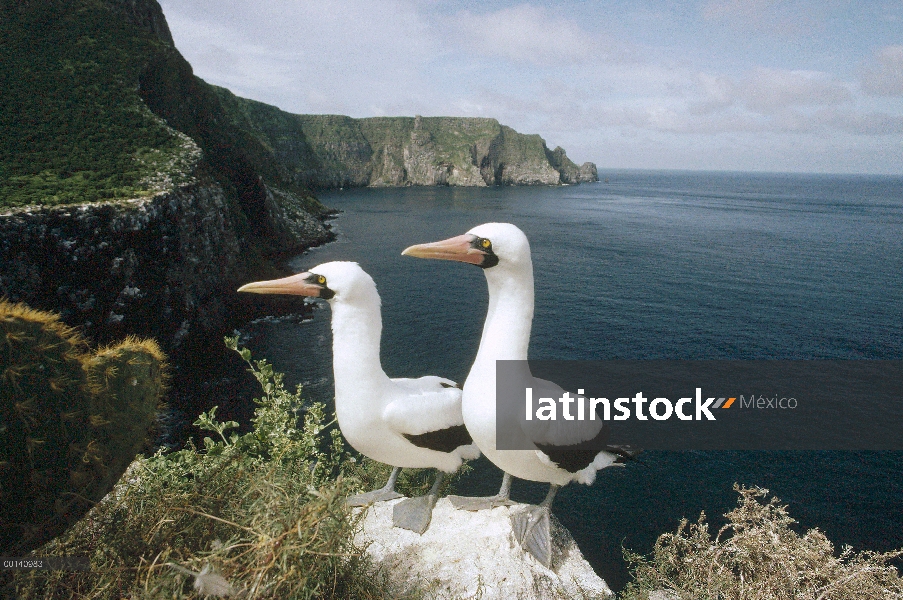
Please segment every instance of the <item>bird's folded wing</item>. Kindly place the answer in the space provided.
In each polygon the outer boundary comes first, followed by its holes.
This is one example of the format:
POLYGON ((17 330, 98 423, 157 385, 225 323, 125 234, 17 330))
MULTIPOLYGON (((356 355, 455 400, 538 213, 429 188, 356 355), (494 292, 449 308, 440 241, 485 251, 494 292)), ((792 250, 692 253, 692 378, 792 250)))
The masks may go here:
POLYGON ((461 390, 454 387, 443 387, 440 382, 450 382, 437 377, 430 377, 417 380, 392 380, 397 384, 395 397, 386 407, 383 412, 383 420, 392 429, 400 434, 411 435, 419 435, 463 425, 463 419, 461 411, 461 390))

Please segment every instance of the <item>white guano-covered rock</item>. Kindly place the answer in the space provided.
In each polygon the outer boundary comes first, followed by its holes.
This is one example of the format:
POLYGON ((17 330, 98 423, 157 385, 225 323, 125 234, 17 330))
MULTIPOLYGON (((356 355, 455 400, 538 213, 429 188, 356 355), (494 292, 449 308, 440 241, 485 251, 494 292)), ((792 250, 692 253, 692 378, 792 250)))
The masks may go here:
POLYGON ((524 507, 519 505, 472 512, 455 510, 446 498, 437 502, 429 529, 422 535, 392 526, 392 508, 399 500, 378 503, 368 508, 355 539, 366 551, 375 566, 384 572, 398 596, 420 589, 428 599, 476 598, 486 600, 518 598, 522 599, 607 598, 613 595, 609 587, 591 568, 568 532, 556 519, 552 518, 553 551, 552 568, 548 569, 523 550, 512 532, 510 516, 524 507))

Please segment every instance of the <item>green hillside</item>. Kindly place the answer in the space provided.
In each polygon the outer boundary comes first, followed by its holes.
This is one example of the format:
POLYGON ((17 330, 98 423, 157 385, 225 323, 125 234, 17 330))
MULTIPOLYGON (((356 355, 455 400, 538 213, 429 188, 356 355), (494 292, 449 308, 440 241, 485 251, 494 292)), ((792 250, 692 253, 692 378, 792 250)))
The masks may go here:
POLYGON ((23 2, 2 0, 0 23, 0 207, 33 204, 58 204, 147 195, 167 184, 156 175, 164 170, 175 183, 188 176, 200 153, 192 141, 172 130, 143 104, 137 90, 138 77, 147 64, 147 56, 165 50, 166 42, 150 34, 142 34, 123 19, 113 17, 109 8, 98 0, 23 2))
POLYGON ((146 196, 201 177, 211 177, 238 196, 241 207, 252 223, 262 220, 265 192, 262 183, 293 192, 303 207, 316 214, 324 209, 303 187, 295 185, 263 137, 232 122, 215 89, 193 75, 191 67, 174 47, 157 0, 122 2, 115 0, 47 0, 42 2, 0 1, 0 206, 49 205, 146 196))
POLYGON ((213 86, 233 126, 247 132, 275 155, 281 176, 299 185, 314 189, 371 186, 438 185, 461 185, 465 186, 553 184, 597 180, 593 163, 579 167, 570 160, 563 149, 549 150, 540 135, 524 135, 489 118, 447 117, 378 117, 358 119, 339 115, 305 115, 291 114, 263 103, 238 97, 226 89, 213 86))

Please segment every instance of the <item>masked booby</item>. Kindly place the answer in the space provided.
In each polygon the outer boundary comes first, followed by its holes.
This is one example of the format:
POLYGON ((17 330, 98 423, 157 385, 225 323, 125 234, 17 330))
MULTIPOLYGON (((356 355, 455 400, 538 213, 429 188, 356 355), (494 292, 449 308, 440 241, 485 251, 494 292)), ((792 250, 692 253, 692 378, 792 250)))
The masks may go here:
POLYGON ((237 291, 267 294, 291 294, 324 299, 332 308, 333 358, 336 413, 339 426, 348 443, 360 453, 372 459, 395 467, 389 480, 383 488, 349 498, 348 504, 360 506, 401 497, 394 489, 400 468, 436 468, 438 472, 433 487, 427 495, 402 501, 393 507, 393 522, 395 526, 422 533, 427 529, 444 474, 456 471, 465 459, 477 458, 479 453, 464 425, 461 410, 462 392, 453 381, 435 376, 427 376, 416 379, 390 379, 382 369, 380 360, 381 316, 381 301, 374 281, 356 262, 328 262, 302 273, 276 280, 248 283, 237 291))
MULTIPOLYGON (((403 251, 403 255, 425 258, 451 260, 477 265, 483 269, 489 289, 489 305, 477 356, 464 385, 462 408, 465 425, 482 453, 505 473, 499 494, 488 498, 451 498, 456 507, 473 510, 509 503, 511 476, 551 484, 548 494, 543 502, 513 516, 513 529, 521 544, 547 567, 551 564, 550 508, 559 487, 573 481, 591 485, 595 479, 596 472, 636 453, 629 448, 607 445, 607 431, 602 420, 584 421, 580 428, 542 428, 534 421, 521 427, 532 428, 523 432, 535 449, 523 450, 497 450, 496 445, 496 360, 526 360, 534 312, 534 276, 529 243, 525 234, 513 224, 489 223, 475 227, 463 235, 438 242, 412 246, 403 251)), ((554 383, 534 378, 525 367, 524 384, 558 398, 563 390, 554 383)))

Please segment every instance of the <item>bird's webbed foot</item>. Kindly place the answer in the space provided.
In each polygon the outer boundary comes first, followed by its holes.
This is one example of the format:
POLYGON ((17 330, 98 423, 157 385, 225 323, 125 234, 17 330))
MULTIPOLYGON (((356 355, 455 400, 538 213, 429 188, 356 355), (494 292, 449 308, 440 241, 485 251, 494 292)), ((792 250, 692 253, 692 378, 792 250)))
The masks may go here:
POLYGON ((470 497, 451 495, 448 498, 453 507, 459 510, 476 511, 495 508, 501 506, 509 506, 517 504, 509 499, 510 498, 499 495, 484 497, 470 497))
POLYGON ((448 496, 449 501, 455 509, 461 510, 476 511, 495 508, 501 506, 509 506, 517 504, 510 500, 510 495, 512 479, 511 475, 506 472, 504 475, 500 490, 496 495, 487 497, 468 497, 452 495, 448 496))
POLYGON ((439 488, 444 476, 440 471, 429 493, 423 496, 405 499, 393 506, 393 526, 423 534, 427 529, 431 520, 432 511, 438 499, 439 488))
POLYGON ((379 489, 349 497, 345 503, 350 506, 367 506, 379 502, 391 500, 404 497, 403 495, 395 491, 384 488, 379 489))
POLYGON ((422 535, 430 525, 432 510, 435 504, 436 499, 428 495, 406 499, 396 504, 393 508, 393 526, 412 531, 422 535))
POLYGON ((368 506, 377 502, 386 501, 404 497, 403 495, 395 491, 394 487, 401 469, 397 466, 392 472, 389 479, 384 487, 368 492, 352 496, 346 499, 346 504, 353 507, 364 506, 368 506))
POLYGON ((512 529, 515 536, 521 546, 547 568, 551 567, 552 551, 550 517, 550 508, 546 506, 535 506, 529 506, 523 510, 511 515, 512 529))

